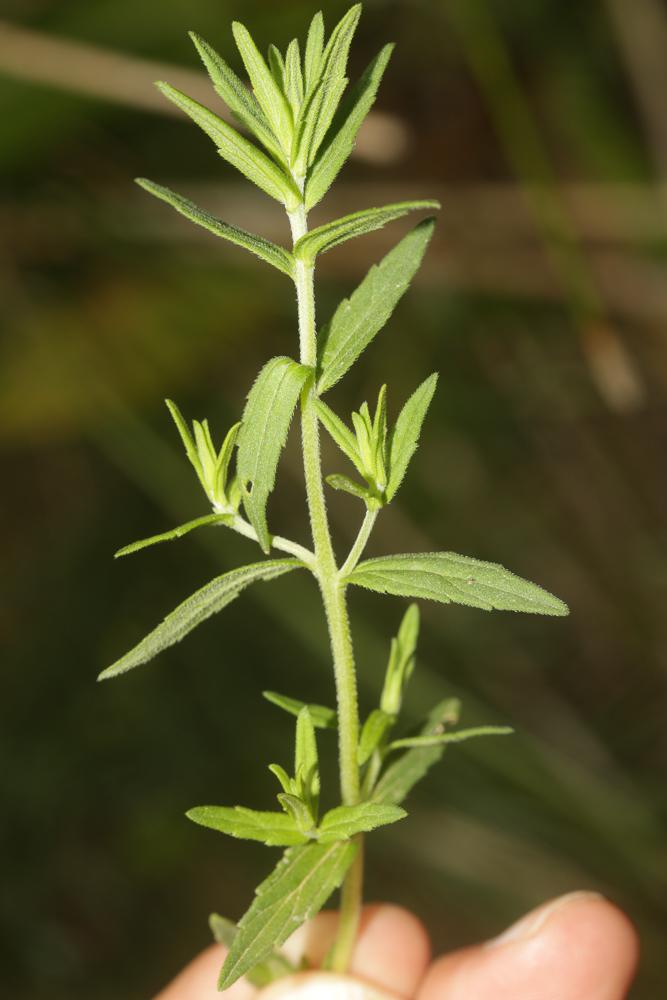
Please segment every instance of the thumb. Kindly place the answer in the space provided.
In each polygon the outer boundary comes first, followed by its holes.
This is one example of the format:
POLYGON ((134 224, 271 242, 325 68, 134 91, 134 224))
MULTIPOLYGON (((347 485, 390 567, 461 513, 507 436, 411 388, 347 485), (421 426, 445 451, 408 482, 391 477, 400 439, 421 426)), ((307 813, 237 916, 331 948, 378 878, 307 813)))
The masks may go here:
POLYGON ((615 907, 597 894, 579 892, 564 896, 533 911, 498 938, 484 945, 453 953, 435 962, 423 982, 417 996, 419 1000, 467 1000, 471 998, 501 1000, 610 1000, 623 1000, 634 974, 638 955, 637 935, 628 919, 615 907))

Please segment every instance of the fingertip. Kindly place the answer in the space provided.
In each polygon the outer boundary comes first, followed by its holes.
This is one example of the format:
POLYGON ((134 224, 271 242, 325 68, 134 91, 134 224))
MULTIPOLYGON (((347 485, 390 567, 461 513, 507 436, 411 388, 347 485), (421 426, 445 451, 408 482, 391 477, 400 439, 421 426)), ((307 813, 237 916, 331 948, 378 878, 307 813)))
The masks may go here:
POLYGON ((639 949, 637 934, 630 920, 615 906, 600 896, 588 893, 574 893, 538 908, 498 938, 482 946, 469 948, 445 957, 433 964, 420 989, 418 1000, 463 1000, 473 996, 493 995, 495 1000, 527 1000, 538 995, 546 1000, 579 1000, 583 995, 589 1000, 621 1000, 633 978, 637 965, 639 949))
MULTIPOLYGON (((223 946, 215 944, 201 952, 154 1000, 213 1000, 220 997, 217 987, 218 977, 226 955, 226 950, 223 946)), ((226 1000, 251 1000, 257 993, 256 989, 243 979, 238 981, 225 992, 226 1000)))
POLYGON ((413 995, 425 973, 430 959, 431 948, 428 934, 423 924, 410 912, 402 907, 386 904, 379 904, 364 908, 358 940, 353 953, 350 969, 351 973, 395 994, 406 997, 413 995))

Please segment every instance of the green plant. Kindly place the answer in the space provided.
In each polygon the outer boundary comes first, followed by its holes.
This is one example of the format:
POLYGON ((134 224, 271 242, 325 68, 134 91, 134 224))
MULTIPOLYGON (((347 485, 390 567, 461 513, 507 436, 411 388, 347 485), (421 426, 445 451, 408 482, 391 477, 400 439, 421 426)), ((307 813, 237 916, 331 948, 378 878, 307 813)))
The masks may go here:
POLYGON ((403 800, 449 744, 480 735, 510 733, 506 726, 456 730, 460 704, 450 698, 435 706, 416 735, 395 737, 405 687, 414 669, 419 622, 417 605, 409 605, 392 645, 380 702, 360 727, 355 668, 346 597, 349 585, 382 593, 492 609, 559 615, 568 613, 563 602, 499 566, 451 553, 404 554, 361 560, 380 510, 394 499, 412 459, 437 382, 433 374, 409 397, 392 427, 388 418, 386 386, 381 387, 374 413, 365 402, 346 424, 322 398, 349 370, 390 317, 421 263, 435 224, 425 219, 376 265, 317 334, 313 272, 318 255, 415 210, 438 209, 436 201, 414 201, 365 210, 308 230, 307 212, 323 198, 353 148, 358 130, 371 106, 393 48, 386 45, 347 94, 346 60, 362 7, 354 5, 325 42, 322 14, 313 17, 302 60, 298 40, 291 42, 284 57, 273 45, 265 62, 246 29, 236 22, 232 30, 252 85, 248 92, 236 74, 202 38, 192 37, 215 88, 241 124, 260 144, 253 144, 214 113, 165 83, 157 86, 212 138, 221 156, 286 208, 292 235, 291 251, 220 221, 178 194, 143 178, 138 183, 192 221, 257 255, 294 281, 298 305, 299 359, 277 356, 264 365, 248 395, 242 420, 231 428, 218 449, 207 421, 194 421, 191 430, 173 402, 166 403, 213 512, 166 533, 134 543, 117 553, 124 555, 206 525, 224 526, 258 542, 266 557, 274 548, 289 558, 271 558, 222 574, 187 599, 139 644, 100 675, 111 678, 151 659, 236 598, 246 586, 300 569, 311 573, 319 585, 331 641, 337 710, 265 691, 271 702, 296 717, 296 745, 292 775, 277 763, 269 765, 279 784, 279 811, 207 806, 189 811, 191 820, 224 833, 288 849, 237 926, 212 916, 213 932, 230 947, 218 984, 223 990, 244 974, 261 984, 290 969, 277 950, 295 927, 318 911, 336 888, 342 885, 340 928, 327 965, 338 971, 346 969, 361 913, 363 833, 404 818, 403 800), (268 531, 267 506, 290 423, 297 406, 301 416, 301 437, 312 550, 268 531), (337 562, 328 522, 320 455, 320 424, 359 474, 356 480, 340 473, 327 477, 328 484, 360 499, 366 509, 357 538, 342 566, 337 562), (320 815, 317 730, 338 731, 341 803, 320 815))

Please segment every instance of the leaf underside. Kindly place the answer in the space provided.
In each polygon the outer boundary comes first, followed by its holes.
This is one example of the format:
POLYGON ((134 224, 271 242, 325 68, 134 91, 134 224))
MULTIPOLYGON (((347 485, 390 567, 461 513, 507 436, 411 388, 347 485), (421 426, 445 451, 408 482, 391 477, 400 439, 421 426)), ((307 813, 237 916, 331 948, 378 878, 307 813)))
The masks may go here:
POLYGON ((333 892, 339 887, 357 851, 357 845, 350 841, 338 841, 329 845, 309 844, 288 849, 272 873, 257 889, 254 901, 238 924, 238 933, 221 971, 217 988, 224 990, 241 977, 246 971, 265 959, 273 949, 282 945, 294 930, 319 911, 333 892))
POLYGON ((300 393, 312 370, 286 357, 277 357, 268 362, 258 376, 248 396, 238 440, 238 453, 237 468, 244 495, 243 501, 247 515, 257 534, 263 550, 268 553, 270 540, 266 517, 266 507, 269 495, 274 487, 279 456, 284 446, 294 410, 300 393))
POLYGON ((214 579, 184 601, 133 649, 100 674, 98 680, 109 679, 147 662, 165 649, 177 643, 198 625, 233 601, 248 586, 256 581, 273 579, 302 565, 297 559, 269 560, 230 571, 214 579))
POLYGON ((558 616, 568 615, 569 611, 566 604, 540 587, 513 574, 499 565, 452 553, 445 552, 396 555, 369 560, 360 564, 348 578, 349 582, 380 593, 427 599, 447 603, 455 603, 487 610, 493 609, 558 616))

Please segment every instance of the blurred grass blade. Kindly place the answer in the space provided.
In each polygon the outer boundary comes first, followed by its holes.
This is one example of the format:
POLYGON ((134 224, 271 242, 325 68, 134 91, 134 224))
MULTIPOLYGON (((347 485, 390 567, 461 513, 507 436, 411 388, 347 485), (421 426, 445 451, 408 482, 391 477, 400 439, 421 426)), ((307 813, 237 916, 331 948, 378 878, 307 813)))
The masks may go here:
POLYGON ((163 186, 143 178, 137 178, 136 183, 148 192, 170 205, 183 216, 212 233, 230 242, 247 250, 290 277, 294 275, 294 261, 291 253, 268 240, 223 222, 199 207, 190 200, 163 186))

